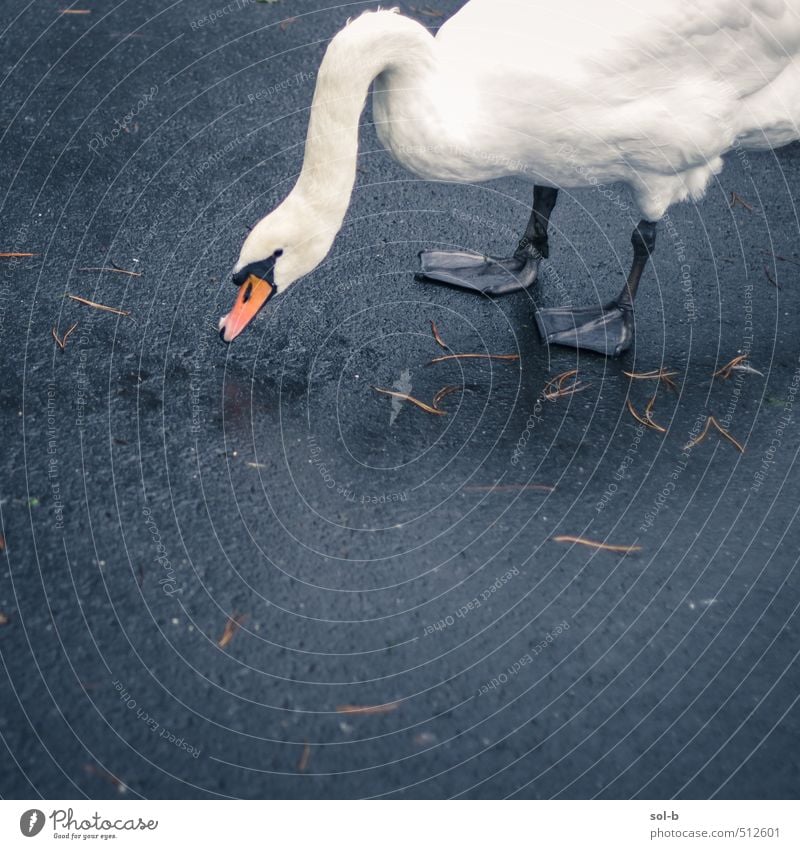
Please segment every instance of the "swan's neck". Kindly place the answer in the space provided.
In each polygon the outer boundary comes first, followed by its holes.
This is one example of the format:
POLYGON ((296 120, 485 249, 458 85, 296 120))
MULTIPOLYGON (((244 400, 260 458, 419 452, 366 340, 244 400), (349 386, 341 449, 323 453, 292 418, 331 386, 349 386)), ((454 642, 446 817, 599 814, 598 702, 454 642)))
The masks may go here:
POLYGON ((309 207, 314 218, 310 223, 314 238, 327 253, 345 217, 356 176, 359 123, 370 85, 379 75, 396 71, 406 74, 421 75, 429 70, 433 61, 433 39, 428 31, 419 24, 394 12, 379 11, 364 14, 345 27, 331 42, 321 65, 312 105, 303 167, 295 187, 286 202, 300 201, 303 207, 309 207))

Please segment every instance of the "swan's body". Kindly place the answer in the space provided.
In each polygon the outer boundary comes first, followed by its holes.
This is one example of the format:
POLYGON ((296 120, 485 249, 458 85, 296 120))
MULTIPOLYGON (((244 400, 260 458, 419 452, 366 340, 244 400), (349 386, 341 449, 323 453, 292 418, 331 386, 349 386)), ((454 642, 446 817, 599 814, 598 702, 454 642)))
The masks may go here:
MULTIPOLYGON (((657 222, 673 202, 702 196, 712 176, 722 170, 722 155, 735 148, 758 149, 780 146, 800 138, 800 0, 602 0, 561 0, 556 4, 535 0, 471 0, 433 36, 423 26, 393 11, 365 12, 332 39, 318 75, 302 172, 293 191, 278 208, 258 223, 243 245, 235 271, 242 284, 252 263, 270 261, 271 283, 280 291, 317 266, 329 251, 346 213, 355 178, 359 119, 371 83, 375 82, 373 112, 380 140, 401 164, 426 179, 472 182, 517 174, 541 187, 572 188, 621 181, 628 185, 646 222, 657 222)), ((234 312, 221 322, 232 339, 243 328, 234 312)), ((494 293, 511 290, 460 282, 435 272, 432 277, 494 293)), ((547 210, 540 215, 539 243, 546 245, 547 210)), ((529 256, 524 284, 529 286, 537 276, 529 256)), ((534 215, 525 237, 533 235, 534 215)))
POLYGON ((384 73, 374 97, 374 114, 381 140, 401 163, 423 177, 473 182, 514 174, 561 188, 589 185, 589 173, 600 182, 624 181, 630 185, 645 217, 656 221, 671 203, 702 192, 711 176, 721 168, 720 157, 738 144, 755 147, 779 146, 797 138, 800 119, 800 2, 743 2, 739 0, 642 0, 636 3, 613 0, 563 0, 559 4, 513 0, 473 0, 443 26, 435 39, 421 34, 419 50, 427 61, 384 73))

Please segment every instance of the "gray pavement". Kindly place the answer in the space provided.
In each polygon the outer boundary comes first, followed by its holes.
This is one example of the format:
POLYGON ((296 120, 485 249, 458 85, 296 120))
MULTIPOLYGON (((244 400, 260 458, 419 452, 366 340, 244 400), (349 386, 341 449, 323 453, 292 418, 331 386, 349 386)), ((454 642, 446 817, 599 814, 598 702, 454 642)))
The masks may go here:
MULTIPOLYGON (((623 188, 562 193, 553 221, 550 259, 538 291, 491 300, 414 281, 419 249, 450 243, 500 254, 514 244, 528 214, 530 186, 513 180, 466 187, 425 182, 403 171, 380 146, 366 111, 354 203, 328 261, 266 310, 231 348, 220 343, 214 325, 235 296, 227 276, 247 227, 284 197, 298 171, 315 74, 328 39, 365 4, 332 5, 326 0, 240 4, 210 23, 215 2, 83 4, 92 14, 59 16, 51 3, 3 0, 0 251, 36 252, 35 258, 0 260, 1 431, 0 731, 5 749, 2 797, 501 797, 796 797, 800 785, 798 683, 798 447, 800 263, 795 199, 800 188, 800 147, 731 158, 703 203, 673 208, 639 298, 636 351, 618 362, 540 344, 533 304, 594 303, 616 293, 628 268, 633 211, 623 188), (625 402, 642 411, 655 387, 621 374, 665 366, 678 370, 678 392, 660 388, 653 412, 668 434, 638 427, 625 402), (398 385, 425 401, 450 384, 465 388, 442 402, 449 414, 438 418, 371 390, 398 385), (431 319, 456 352, 520 353, 520 362, 458 361, 426 366, 440 352, 430 334, 431 319), (590 388, 555 402, 539 401, 545 380, 574 367, 590 388), (713 433, 689 453, 682 449, 709 413, 724 423, 746 453, 713 433), (627 556, 554 542, 556 535, 574 535, 642 549, 627 556), (760 372, 711 382, 711 374, 742 350, 760 372), (99 312, 67 298, 70 293, 118 308, 131 316, 99 312), (115 263, 142 276, 79 271, 115 263), (62 352, 52 340, 78 322, 62 352), (229 615, 242 620, 220 647, 229 615), (753 208, 728 203, 733 190, 753 208)), ((437 0, 434 11, 454 12, 459 2, 437 0)))

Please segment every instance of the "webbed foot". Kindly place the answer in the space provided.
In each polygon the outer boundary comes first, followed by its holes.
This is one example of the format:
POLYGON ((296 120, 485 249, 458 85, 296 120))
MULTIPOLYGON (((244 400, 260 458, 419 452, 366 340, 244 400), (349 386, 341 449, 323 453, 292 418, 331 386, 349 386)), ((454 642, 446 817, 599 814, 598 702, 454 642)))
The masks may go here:
POLYGON ((424 251, 420 252, 421 270, 418 277, 423 280, 449 284, 488 295, 501 295, 529 288, 536 282, 540 261, 546 254, 529 245, 521 245, 520 249, 511 258, 497 258, 465 251, 424 251))
POLYGON ((631 307, 618 301, 613 301, 602 307, 588 307, 573 309, 563 307, 537 310, 536 315, 537 326, 544 342, 594 351, 607 356, 618 357, 632 346, 634 335, 633 311, 631 307))

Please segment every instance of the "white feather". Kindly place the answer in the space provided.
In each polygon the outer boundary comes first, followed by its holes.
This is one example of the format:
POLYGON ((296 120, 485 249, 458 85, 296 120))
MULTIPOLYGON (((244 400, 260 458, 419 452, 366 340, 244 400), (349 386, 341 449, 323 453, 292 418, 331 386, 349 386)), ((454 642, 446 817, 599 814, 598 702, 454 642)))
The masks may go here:
POLYGON ((645 219, 658 220, 673 202, 703 196, 710 178, 722 168, 722 156, 731 149, 776 147, 800 138, 800 0, 557 0, 471 0, 433 36, 423 26, 391 10, 366 13, 353 20, 331 42, 318 75, 302 172, 293 191, 281 205, 256 226, 244 244, 237 268, 283 249, 274 277, 280 290, 313 269, 327 254, 346 214, 355 178, 359 119, 371 83, 375 82, 374 115, 381 141, 402 165, 425 178, 471 182, 515 174, 541 184, 566 187, 621 181, 628 184, 645 219))

